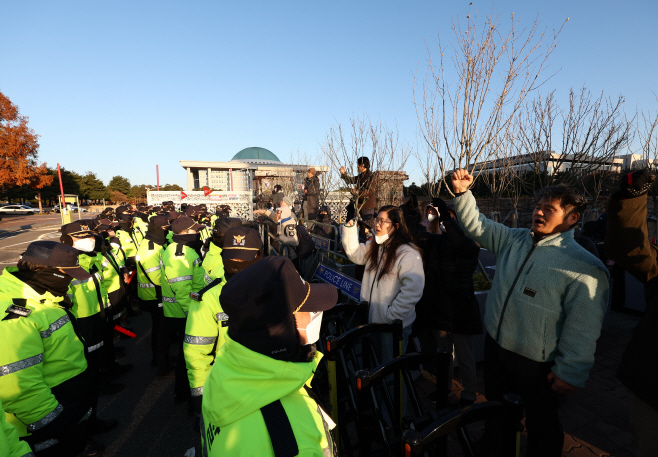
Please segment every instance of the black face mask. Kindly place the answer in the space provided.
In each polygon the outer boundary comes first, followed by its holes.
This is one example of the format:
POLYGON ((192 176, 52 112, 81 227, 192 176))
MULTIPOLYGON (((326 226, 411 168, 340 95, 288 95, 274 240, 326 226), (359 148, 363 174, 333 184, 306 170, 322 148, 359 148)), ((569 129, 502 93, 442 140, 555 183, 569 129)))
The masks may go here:
POLYGON ((56 296, 65 296, 67 292, 69 285, 73 278, 53 267, 49 267, 40 270, 28 272, 22 271, 13 272, 14 276, 28 285, 38 293, 43 295, 47 291, 56 296))
POLYGON ((262 259, 262 255, 260 252, 253 261, 237 261, 229 259, 223 260, 224 267, 227 280, 231 277, 262 259))
POLYGON ((316 352, 316 345, 315 343, 309 344, 301 346, 291 361, 295 363, 306 363, 310 362, 314 359, 316 352))

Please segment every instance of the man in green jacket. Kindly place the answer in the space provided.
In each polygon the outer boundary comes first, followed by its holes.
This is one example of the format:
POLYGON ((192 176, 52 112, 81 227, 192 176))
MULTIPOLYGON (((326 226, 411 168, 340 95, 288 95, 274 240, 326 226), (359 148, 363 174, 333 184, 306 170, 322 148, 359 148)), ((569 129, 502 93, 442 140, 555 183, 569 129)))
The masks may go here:
MULTIPOLYGON (((478 211, 474 197, 468 189, 473 181, 468 171, 459 169, 452 175, 452 182, 456 196, 453 201, 459 223, 466 234, 495 255, 497 260, 496 274, 487 299, 484 321, 486 330, 484 371, 485 391, 488 400, 501 400, 506 393, 516 393, 524 400, 529 456, 561 456, 564 437, 558 415, 558 394, 571 394, 584 387, 594 360, 594 354, 608 300, 608 271, 600 260, 580 246, 574 239, 574 228, 586 205, 586 200, 576 190, 566 186, 547 187, 539 192, 530 229, 512 229, 488 219, 478 211)), ((495 448, 498 434, 494 423, 487 423, 484 442, 495 448)))
POLYGON ((166 335, 165 321, 163 307, 161 280, 161 257, 167 244, 166 232, 169 228, 168 217, 157 215, 150 219, 144 240, 141 244, 136 255, 138 291, 138 297, 140 301, 140 308, 150 313, 152 321, 151 347, 152 351, 152 363, 158 367, 158 376, 164 376, 168 371, 168 351, 169 347, 166 335))
POLYGON ((285 257, 269 256, 236 274, 223 288, 219 301, 230 318, 225 343, 218 351, 216 361, 205 383, 201 434, 203 456, 227 456, 238 457, 290 455, 325 457, 333 455, 333 445, 329 430, 333 424, 328 416, 309 394, 309 386, 322 354, 314 349, 319 337, 321 314, 335 305, 338 297, 336 288, 327 284, 309 284, 300 277, 291 261, 285 257))
MULTIPOLYGON (((4 409, 2 416, 17 429, 18 435, 28 442, 37 456, 75 456, 84 449, 89 436, 93 402, 93 397, 84 346, 77 331, 76 319, 72 311, 73 305, 67 297, 67 291, 71 280, 85 281, 92 276, 79 265, 77 249, 52 241, 37 241, 30 244, 15 267, 5 268, 0 278, 0 308, 4 317, 0 322, 0 399, 4 409)), ((89 446, 85 455, 95 455, 102 450, 102 446, 89 446)))
POLYGON ((173 233, 172 242, 164 251, 161 256, 162 268, 161 272, 163 276, 161 280, 165 321, 169 337, 177 343, 178 350, 175 374, 176 375, 174 393, 177 402, 190 400, 189 382, 185 364, 183 348, 186 320, 190 307, 197 303, 190 297, 190 293, 200 291, 207 283, 211 282, 203 270, 201 252, 202 244, 198 233, 204 226, 197 224, 191 217, 183 216, 173 221, 172 226, 173 233))
POLYGON ((217 351, 223 346, 226 332, 228 328, 228 317, 221 307, 219 297, 224 284, 235 274, 262 259, 263 247, 258 231, 245 227, 229 228, 224 235, 215 228, 213 238, 203 263, 204 269, 211 282, 195 295, 195 299, 201 301, 190 307, 186 325, 185 336, 183 345, 194 411, 200 417, 204 383, 215 361, 217 351), (218 246, 219 237, 223 239, 224 250, 218 246))

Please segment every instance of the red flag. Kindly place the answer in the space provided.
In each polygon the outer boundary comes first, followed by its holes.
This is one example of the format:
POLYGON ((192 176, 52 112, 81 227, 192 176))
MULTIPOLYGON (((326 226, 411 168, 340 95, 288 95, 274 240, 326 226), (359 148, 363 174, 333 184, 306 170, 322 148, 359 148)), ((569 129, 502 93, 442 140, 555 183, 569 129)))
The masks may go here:
POLYGON ((206 198, 211 192, 212 194, 212 190, 205 186, 203 187, 204 195, 206 198))
POLYGON ((187 194, 185 192, 181 191, 181 200, 187 198, 187 194))

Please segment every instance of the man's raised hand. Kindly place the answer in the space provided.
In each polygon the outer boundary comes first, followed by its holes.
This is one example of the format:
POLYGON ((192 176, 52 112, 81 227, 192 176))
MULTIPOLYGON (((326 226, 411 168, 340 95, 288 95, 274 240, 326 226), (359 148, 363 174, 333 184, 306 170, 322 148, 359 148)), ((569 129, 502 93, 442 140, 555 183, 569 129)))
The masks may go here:
POLYGON ((454 171, 452 175, 452 179, 453 189, 455 193, 462 193, 467 191, 471 185, 473 181, 472 177, 467 170, 463 169, 459 169, 454 171))
POLYGON ((341 166, 340 171, 341 174, 345 174, 346 170, 344 166, 341 166))

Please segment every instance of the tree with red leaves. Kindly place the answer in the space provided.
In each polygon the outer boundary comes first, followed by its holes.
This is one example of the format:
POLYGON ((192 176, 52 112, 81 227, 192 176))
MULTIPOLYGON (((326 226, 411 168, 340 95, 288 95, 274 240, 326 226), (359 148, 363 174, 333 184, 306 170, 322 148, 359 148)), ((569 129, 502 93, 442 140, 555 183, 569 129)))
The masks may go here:
POLYGON ((21 115, 18 107, 9 100, 4 94, 0 91, 0 188, 6 190, 13 187, 26 185, 32 188, 39 189, 52 184, 53 176, 49 174, 45 164, 38 165, 37 158, 39 145, 38 140, 39 136, 28 126, 28 117, 21 115))

